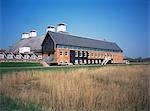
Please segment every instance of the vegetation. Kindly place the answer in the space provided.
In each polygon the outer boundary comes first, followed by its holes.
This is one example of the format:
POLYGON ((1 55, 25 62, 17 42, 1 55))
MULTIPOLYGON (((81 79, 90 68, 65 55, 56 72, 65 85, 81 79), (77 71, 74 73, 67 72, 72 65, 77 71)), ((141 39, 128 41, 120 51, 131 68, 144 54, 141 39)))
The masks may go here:
POLYGON ((8 97, 11 101, 16 102, 16 107, 21 105, 22 109, 27 108, 32 110, 51 111, 150 111, 150 89, 149 85, 150 79, 150 65, 129 65, 127 66, 111 66, 91 69, 87 68, 74 69, 67 71, 61 70, 57 71, 43 70, 31 70, 16 72, 11 72, 14 74, 3 74, 0 81, 0 90, 2 99, 1 106, 5 106, 10 104, 10 109, 12 105, 7 101, 8 97))
POLYGON ((39 107, 34 104, 30 104, 32 103, 24 105, 24 103, 20 103, 22 102, 16 99, 14 101, 12 98, 1 95, 0 96, 0 111, 13 111, 11 110, 16 111, 40 111, 41 110, 40 107, 39 107))
POLYGON ((16 72, 25 71, 45 71, 43 72, 48 71, 54 72, 52 71, 56 72, 60 72, 62 71, 66 72, 74 70, 78 70, 82 68, 87 68, 85 69, 89 68, 87 69, 93 69, 93 70, 97 68, 101 67, 103 66, 97 65, 89 65, 91 66, 87 65, 76 65, 72 66, 57 66, 43 67, 0 67, 0 72, 1 76, 3 74, 13 74, 16 72), (13 71, 14 73, 12 73, 13 71))
POLYGON ((0 62, 0 67, 30 67, 37 66, 41 66, 43 65, 37 62, 0 62))

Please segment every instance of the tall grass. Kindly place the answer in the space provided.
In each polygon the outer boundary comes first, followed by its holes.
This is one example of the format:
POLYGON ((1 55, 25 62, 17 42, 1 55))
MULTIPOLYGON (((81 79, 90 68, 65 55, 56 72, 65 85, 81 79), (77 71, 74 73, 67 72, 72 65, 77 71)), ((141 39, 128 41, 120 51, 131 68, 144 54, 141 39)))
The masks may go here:
POLYGON ((14 100, 18 100, 25 105, 31 104, 35 104, 41 107, 41 110, 50 111, 146 111, 150 110, 150 86, 149 88, 150 80, 150 65, 142 65, 138 66, 118 66, 112 67, 114 66, 104 67, 98 68, 93 70, 84 68, 85 69, 74 70, 67 72, 62 70, 62 71, 51 72, 49 71, 29 71, 13 72, 14 74, 1 75, 3 76, 0 82, 0 87, 1 95, 12 98, 14 100))

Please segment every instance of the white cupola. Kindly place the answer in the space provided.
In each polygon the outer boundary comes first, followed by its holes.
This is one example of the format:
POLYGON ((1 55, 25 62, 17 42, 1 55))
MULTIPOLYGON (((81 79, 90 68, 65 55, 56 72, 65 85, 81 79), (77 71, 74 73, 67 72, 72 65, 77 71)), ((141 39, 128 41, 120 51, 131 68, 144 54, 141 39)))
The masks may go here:
POLYGON ((55 32, 55 27, 53 26, 48 26, 46 30, 46 32, 50 31, 55 32))
POLYGON ((29 33, 27 32, 23 32, 22 35, 22 39, 29 38, 29 33))
POLYGON ((61 23, 57 25, 57 32, 67 32, 67 28, 65 23, 61 23))
POLYGON ((31 30, 29 33, 29 37, 36 37, 37 35, 37 31, 35 30, 31 30))

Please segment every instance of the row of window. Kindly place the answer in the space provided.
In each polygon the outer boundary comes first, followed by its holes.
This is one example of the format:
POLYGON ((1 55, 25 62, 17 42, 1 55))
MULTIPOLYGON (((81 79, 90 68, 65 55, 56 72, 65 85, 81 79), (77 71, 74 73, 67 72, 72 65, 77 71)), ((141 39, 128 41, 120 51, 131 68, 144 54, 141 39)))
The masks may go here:
POLYGON ((114 57, 112 56, 117 57, 117 54, 111 55, 113 54, 107 53, 95 53, 84 51, 75 51, 75 57, 101 57, 99 58, 103 57, 101 58, 106 57, 114 57))
MULTIPOLYGON (((75 59, 75 64, 101 64, 102 62, 102 60, 89 60, 83 59, 85 60, 79 59, 81 60, 75 59)), ((63 60, 65 61, 61 60, 60 61, 59 63, 62 64, 68 64, 68 60, 63 60)), ((117 58, 116 60, 110 62, 114 63, 118 63, 118 62, 117 58)))
MULTIPOLYGON (((99 59, 93 60, 88 60, 84 59, 86 60, 81 60, 75 59, 75 64, 101 64, 102 62, 103 61, 99 59)), ((118 63, 118 59, 113 60, 115 61, 111 60, 111 63, 118 63)))
POLYGON ((63 64, 67 64, 68 62, 68 60, 62 61, 64 60, 60 60, 60 62, 58 63, 63 64))
MULTIPOLYGON (((112 56, 117 57, 117 54, 111 55, 113 54, 107 53, 95 53, 84 51, 75 51, 75 57, 97 57, 101 58, 106 57, 114 57, 112 56)), ((60 50, 60 56, 64 56, 62 55, 68 56, 68 51, 66 51, 60 50)))
MULTIPOLYGON (((60 56, 63 56, 63 52, 64 51, 60 50, 60 56)), ((66 56, 68 56, 68 51, 65 51, 64 54, 66 56)))
POLYGON ((39 56, 33 55, 31 55, 31 56, 27 54, 26 55, 22 55, 18 54, 20 55, 7 54, 5 58, 5 55, 4 54, 0 54, 0 59, 6 59, 4 58, 9 59, 23 59, 21 58, 26 59, 42 59, 42 55, 37 55, 39 56))
POLYGON ((88 53, 86 52, 79 51, 75 51, 75 57, 87 57, 88 53))
POLYGON ((102 61, 100 60, 85 60, 87 59, 83 60, 80 60, 76 59, 75 62, 75 64, 101 64, 102 61))

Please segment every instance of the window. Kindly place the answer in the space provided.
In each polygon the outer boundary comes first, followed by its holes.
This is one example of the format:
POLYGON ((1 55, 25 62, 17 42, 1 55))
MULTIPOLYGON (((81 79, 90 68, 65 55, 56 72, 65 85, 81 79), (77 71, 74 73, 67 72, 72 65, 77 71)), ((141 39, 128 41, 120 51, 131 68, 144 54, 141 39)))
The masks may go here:
POLYGON ((78 60, 76 58, 75 63, 78 63, 78 60))
POLYGON ((85 50, 84 55, 84 57, 87 57, 87 52, 85 50))
POLYGON ((87 62, 87 60, 85 58, 84 61, 85 65, 87 62))
POLYGON ((38 59, 42 59, 42 55, 38 55, 38 59))
POLYGON ((24 59, 29 59, 29 55, 24 55, 24 59))
POLYGON ((91 62, 91 60, 88 60, 88 64, 92 63, 91 62))
POLYGON ((64 52, 60 51, 60 55, 63 55, 63 53, 64 52))
POLYGON ((112 57, 112 54, 110 54, 110 57, 112 57))
POLYGON ((107 57, 109 57, 109 53, 107 53, 107 57))
POLYGON ((0 54, 0 58, 3 59, 4 59, 4 54, 0 54))
POLYGON ((75 51, 75 57, 78 57, 78 51, 75 51))
POLYGON ((95 57, 97 57, 97 53, 95 53, 95 57))
POLYGON ((94 60, 92 60, 92 64, 94 64, 94 60))
POLYGON ((83 63, 82 60, 79 60, 79 63, 82 64, 83 63))
POLYGON ((60 64, 63 64, 63 62, 64 61, 60 60, 60 64))
POLYGON ((65 64, 69 63, 67 62, 69 61, 65 60, 65 64))
POLYGON ((21 55, 16 55, 16 59, 21 59, 21 55))
POLYGON ((67 50, 66 52, 65 50, 65 56, 69 55, 68 54, 67 50))
POLYGON ((95 60, 96 65, 98 62, 98 60, 95 60))
POLYGON ((90 57, 90 52, 87 53, 88 57, 90 57))
POLYGON ((82 57, 82 52, 79 51, 79 57, 82 57))
POLYGON ((99 60, 99 65, 101 62, 101 60, 99 60))
POLYGON ((7 59, 13 59, 13 55, 9 54, 7 55, 7 59))
POLYGON ((92 52, 91 54, 92 58, 94 55, 92 52))
POLYGON ((36 59, 38 57, 36 55, 32 55, 31 58, 32 59, 36 59))

